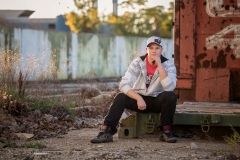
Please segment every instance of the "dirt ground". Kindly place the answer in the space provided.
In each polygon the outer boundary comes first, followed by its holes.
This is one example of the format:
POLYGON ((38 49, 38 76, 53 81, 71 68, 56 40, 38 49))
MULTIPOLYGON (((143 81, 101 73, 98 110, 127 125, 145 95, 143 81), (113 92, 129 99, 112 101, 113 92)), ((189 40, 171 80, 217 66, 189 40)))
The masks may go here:
POLYGON ((229 145, 223 141, 195 140, 187 138, 177 138, 178 142, 176 143, 168 143, 162 142, 158 140, 158 135, 153 134, 143 135, 138 138, 130 139, 119 139, 117 134, 114 135, 114 142, 108 143, 98 144, 94 144, 90 143, 90 139, 94 137, 98 132, 98 128, 84 128, 79 130, 73 130, 64 135, 52 138, 43 139, 38 142, 45 143, 46 147, 42 149, 14 148, 4 148, 0 149, 0 159, 3 160, 45 160, 67 160, 65 159, 73 160, 84 159, 88 160, 107 159, 159 159, 163 160, 172 159, 186 160, 199 159, 214 159, 218 160, 229 159, 238 159, 235 157, 229 157, 229 145))
MULTIPOLYGON (((142 135, 138 138, 126 139, 118 138, 118 134, 114 134, 114 142, 99 144, 93 144, 89 141, 98 134, 98 126, 102 121, 104 116, 108 110, 108 108, 113 92, 110 92, 109 96, 104 92, 107 90, 114 91, 115 87, 111 87, 114 89, 106 89, 108 85, 104 85, 100 95, 89 95, 93 97, 87 101, 79 101, 79 94, 73 95, 71 93, 71 100, 78 105, 76 112, 79 119, 74 123, 69 120, 67 114, 64 119, 65 112, 58 107, 48 114, 41 114, 38 110, 26 112, 26 116, 13 116, 7 115, 2 111, 0 115, 0 129, 3 128, 0 132, 3 137, 8 137, 8 135, 19 132, 22 133, 35 133, 35 138, 39 138, 38 142, 45 145, 45 148, 40 149, 26 148, 22 147, 14 148, 5 148, 3 143, 0 143, 0 160, 91 160, 114 159, 141 159, 145 160, 152 159, 169 160, 173 159, 184 160, 207 159, 211 160, 240 159, 240 157, 237 157, 230 148, 230 145, 223 140, 201 138, 200 134, 190 138, 180 138, 181 136, 177 137, 177 143, 167 143, 159 141, 159 135, 155 134, 142 135), (106 96, 108 100, 104 99, 104 103, 100 102, 106 96), (95 102, 93 107, 89 104, 95 102), (80 106, 84 104, 87 106, 82 107, 80 106), (45 132, 47 128, 50 132, 45 132)), ((64 93, 69 92, 73 93, 73 89, 68 87, 64 88, 63 86, 58 88, 62 89, 64 93)), ((76 86, 74 92, 82 92, 84 88, 76 89, 76 86)), ((48 87, 48 93, 51 88, 52 87, 48 87)), ((93 92, 84 92, 88 94, 93 92)), ((113 86, 118 86, 114 84, 113 86)))

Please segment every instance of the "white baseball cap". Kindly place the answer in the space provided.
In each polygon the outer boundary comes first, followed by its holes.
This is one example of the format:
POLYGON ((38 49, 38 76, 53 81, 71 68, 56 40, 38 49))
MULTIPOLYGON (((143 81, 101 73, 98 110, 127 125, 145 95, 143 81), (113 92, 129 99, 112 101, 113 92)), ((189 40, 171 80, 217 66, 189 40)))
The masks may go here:
POLYGON ((162 46, 162 42, 160 38, 155 36, 150 37, 147 41, 147 46, 148 48, 149 44, 154 43, 160 45, 158 46, 162 46))

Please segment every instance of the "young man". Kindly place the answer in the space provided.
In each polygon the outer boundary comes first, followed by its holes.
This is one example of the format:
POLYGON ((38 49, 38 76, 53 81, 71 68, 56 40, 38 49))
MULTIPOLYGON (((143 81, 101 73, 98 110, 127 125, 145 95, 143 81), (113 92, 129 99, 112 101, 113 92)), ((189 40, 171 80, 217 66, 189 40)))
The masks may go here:
POLYGON ((163 50, 162 45, 161 38, 153 36, 147 40, 147 45, 146 50, 147 54, 139 57, 132 61, 120 83, 119 88, 122 93, 117 94, 113 101, 101 127, 99 133, 96 137, 91 140, 92 143, 96 143, 113 142, 113 136, 117 131, 116 127, 118 124, 122 114, 125 108, 138 112, 143 113, 161 113, 161 127, 160 140, 172 143, 175 143, 177 140, 172 135, 170 131, 174 116, 176 107, 176 103, 177 99, 175 94, 173 91, 176 86, 176 67, 172 62, 161 55, 163 50))

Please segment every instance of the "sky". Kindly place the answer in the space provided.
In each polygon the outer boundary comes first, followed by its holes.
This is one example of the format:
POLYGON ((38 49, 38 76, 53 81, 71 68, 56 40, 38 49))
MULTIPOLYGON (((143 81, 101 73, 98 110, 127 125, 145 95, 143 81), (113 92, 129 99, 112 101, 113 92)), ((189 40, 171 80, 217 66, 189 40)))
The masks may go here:
MULTIPOLYGON (((63 14, 70 12, 74 10, 77 11, 75 6, 73 0, 0 0, 0 10, 32 10, 36 11, 29 17, 32 18, 54 18, 58 15, 63 14)), ((98 10, 100 14, 107 14, 112 12, 112 0, 98 0, 98 10)), ((175 1, 173 0, 148 0, 147 5, 147 7, 151 7, 155 6, 160 5, 164 6, 167 9, 169 7, 169 3, 175 1)), ((118 14, 121 15, 127 9, 118 8, 118 14)), ((118 3, 120 3, 124 0, 118 0, 118 3)))

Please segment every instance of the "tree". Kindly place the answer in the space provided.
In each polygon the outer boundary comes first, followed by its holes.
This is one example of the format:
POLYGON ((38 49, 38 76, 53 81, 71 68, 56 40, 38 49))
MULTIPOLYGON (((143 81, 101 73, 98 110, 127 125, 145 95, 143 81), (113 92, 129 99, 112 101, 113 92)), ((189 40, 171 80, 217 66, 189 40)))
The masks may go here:
POLYGON ((129 8, 127 7, 136 8, 133 6, 137 5, 139 6, 143 5, 143 7, 148 0, 126 0, 121 3, 119 5, 124 8, 129 8))
POLYGON ((132 12, 125 12, 122 16, 118 16, 111 14, 109 16, 108 22, 114 26, 114 30, 112 32, 118 35, 122 35, 141 36, 147 36, 156 35, 165 38, 171 38, 172 34, 171 29, 172 31, 173 10, 174 5, 173 2, 170 5, 170 7, 167 12, 165 11, 163 6, 158 6, 150 8, 146 8, 140 9, 138 13, 132 12))
POLYGON ((79 13, 76 13, 73 11, 65 15, 66 19, 67 19, 66 24, 70 27, 71 31, 78 33, 80 32, 91 33, 95 33, 98 31, 98 27, 100 23, 100 18, 99 18, 97 9, 94 5, 96 2, 96 0, 74 0, 75 5, 79 11, 79 13))
MULTIPOLYGON (((80 13, 71 12, 65 15, 67 20, 66 24, 70 26, 70 28, 73 32, 80 33, 78 32, 94 33, 98 33, 98 27, 102 24, 106 24, 106 21, 110 26, 111 24, 112 34, 115 35, 142 36, 149 36, 154 35, 159 36, 165 38, 169 38, 172 36, 171 29, 172 31, 173 9, 174 5, 171 1, 170 7, 167 12, 163 6, 158 6, 150 8, 145 7, 141 9, 137 12, 132 12, 126 11, 123 15, 119 16, 112 14, 99 16, 98 12, 96 7, 94 7, 94 3, 96 3, 96 0, 74 0, 75 4, 80 13)), ((126 0, 119 4, 122 7, 129 8, 133 8, 137 6, 145 6, 146 0, 126 0)))

